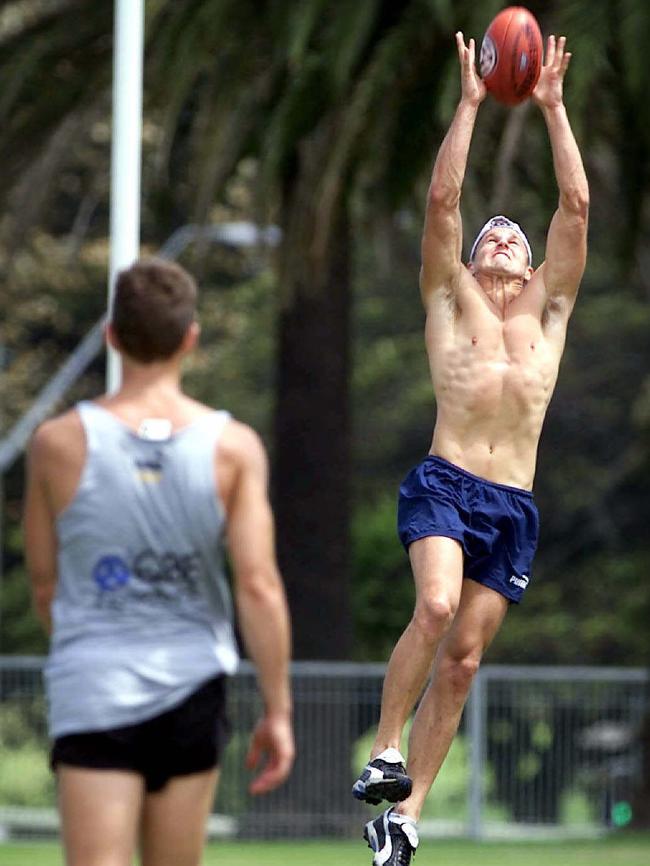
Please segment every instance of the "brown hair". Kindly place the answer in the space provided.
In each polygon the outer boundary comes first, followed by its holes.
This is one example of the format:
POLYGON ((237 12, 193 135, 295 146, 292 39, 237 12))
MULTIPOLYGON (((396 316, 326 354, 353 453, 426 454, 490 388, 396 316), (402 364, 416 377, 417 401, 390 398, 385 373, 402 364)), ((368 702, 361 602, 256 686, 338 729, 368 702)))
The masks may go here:
POLYGON ((197 288, 193 277, 178 264, 161 259, 151 258, 135 262, 131 267, 119 273, 117 278, 111 316, 111 323, 120 348, 130 357, 141 363, 148 363, 169 358, 178 350, 187 331, 195 316, 197 288))

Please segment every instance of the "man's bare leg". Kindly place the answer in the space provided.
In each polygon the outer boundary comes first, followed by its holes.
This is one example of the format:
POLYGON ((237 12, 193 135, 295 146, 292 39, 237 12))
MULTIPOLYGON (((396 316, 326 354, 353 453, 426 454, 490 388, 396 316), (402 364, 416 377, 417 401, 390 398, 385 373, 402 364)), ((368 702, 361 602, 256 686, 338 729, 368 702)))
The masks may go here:
POLYGON ((203 772, 172 778, 161 791, 147 794, 144 803, 141 839, 141 850, 142 866, 197 866, 201 863, 206 831, 206 822, 213 804, 219 771, 215 769, 203 772))
POLYGON ((58 800, 62 826, 62 838, 65 850, 67 866, 131 866, 135 854, 139 819, 143 800, 144 788, 142 776, 126 771, 98 770, 59 764, 57 768, 58 800))
POLYGON ((461 594, 463 566, 463 551, 458 541, 445 537, 427 537, 416 541, 408 548, 416 589, 416 601, 413 617, 397 643, 389 661, 383 687, 380 720, 376 737, 371 752, 371 760, 389 747, 398 749, 404 725, 423 689, 439 644, 454 619, 461 594))
POLYGON ((412 791, 409 797, 397 805, 397 811, 418 820, 426 797, 438 773, 456 733, 463 708, 467 698, 472 680, 479 666, 483 654, 500 627, 508 607, 508 601, 496 592, 467 578, 464 582, 458 612, 451 627, 439 647, 434 664, 432 678, 419 706, 411 729, 407 770, 412 782, 412 791))

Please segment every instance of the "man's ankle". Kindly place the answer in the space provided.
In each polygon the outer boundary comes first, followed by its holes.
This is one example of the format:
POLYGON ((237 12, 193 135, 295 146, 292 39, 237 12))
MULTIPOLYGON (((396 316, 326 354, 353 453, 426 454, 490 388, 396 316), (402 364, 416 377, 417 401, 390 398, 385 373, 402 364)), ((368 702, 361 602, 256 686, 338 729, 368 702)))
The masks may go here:
POLYGON ((380 759, 389 763, 398 763, 405 764, 405 759, 398 747, 389 746, 377 752, 373 750, 370 760, 380 759))
POLYGON ((370 760, 373 760, 387 751, 392 750, 400 754, 401 754, 399 746, 399 740, 394 741, 388 741, 376 742, 373 746, 370 753, 370 760))
POLYGON ((421 810, 420 808, 416 808, 409 797, 409 799, 396 803, 392 810, 399 815, 407 818, 416 823, 419 821, 421 810))

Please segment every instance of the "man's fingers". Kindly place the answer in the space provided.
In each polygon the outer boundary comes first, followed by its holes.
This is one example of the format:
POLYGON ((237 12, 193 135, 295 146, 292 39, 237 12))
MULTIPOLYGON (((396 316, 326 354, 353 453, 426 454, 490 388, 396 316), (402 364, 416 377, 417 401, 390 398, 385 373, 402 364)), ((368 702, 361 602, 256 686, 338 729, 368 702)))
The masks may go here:
POLYGON ((252 770, 258 766, 261 755, 261 750, 255 739, 253 739, 250 744, 248 752, 246 756, 245 763, 247 769, 252 770))
POLYGON ((456 43, 459 59, 462 65, 464 57, 464 48, 465 50, 463 35, 460 31, 455 34, 456 43))
POLYGON ((474 38, 470 38, 469 43, 468 65, 472 71, 475 67, 476 46, 474 38))
POLYGON ((463 70, 469 69, 473 54, 473 46, 474 40, 470 38, 468 46, 465 43, 463 33, 460 31, 456 33, 456 40, 458 48, 459 57, 463 70))
POLYGON ((552 35, 548 37, 546 54, 544 66, 552 66, 554 61, 556 45, 555 38, 556 36, 552 35))
POLYGON ((292 761, 289 755, 281 756, 275 755, 268 763, 262 771, 250 784, 249 789, 250 793, 255 795, 267 793, 280 785, 288 777, 291 767, 292 761))
POLYGON ((254 779, 250 782, 249 791, 252 795, 258 795, 267 793, 277 787, 283 779, 279 777, 278 771, 275 768, 267 767, 254 779))

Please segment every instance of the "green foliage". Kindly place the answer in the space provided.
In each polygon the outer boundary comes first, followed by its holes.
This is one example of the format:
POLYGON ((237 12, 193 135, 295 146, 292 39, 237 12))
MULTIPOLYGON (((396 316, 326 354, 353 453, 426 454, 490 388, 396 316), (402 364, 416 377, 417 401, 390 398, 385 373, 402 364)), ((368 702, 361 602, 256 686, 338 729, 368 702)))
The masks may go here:
POLYGON ((0 621, 2 625, 2 632, 0 636, 0 651, 4 654, 46 654, 48 644, 47 638, 32 609, 27 576, 23 567, 17 566, 3 576, 2 594, 0 598, 0 621))
POLYGON ((0 597, 0 654, 45 654, 47 650, 48 640, 42 627, 36 618, 31 601, 30 588, 23 561, 23 539, 19 521, 20 514, 15 502, 11 501, 15 484, 19 491, 22 489, 22 460, 19 464, 20 473, 11 473, 5 480, 5 494, 9 499, 9 508, 5 507, 4 519, 3 558, 4 571, 2 578, 0 597))
MULTIPOLYGON (((0 249, 0 267, 7 281, 0 302, 0 318, 2 322, 2 341, 9 351, 10 362, 0 381, 3 411, 2 424, 6 430, 28 409, 35 395, 48 381, 56 369, 104 312, 106 303, 106 280, 107 248, 105 243, 88 243, 78 255, 72 250, 69 235, 57 236, 35 229, 16 255, 10 259, 5 250, 0 249)), ((92 368, 81 384, 68 399, 77 399, 82 395, 101 388, 101 360, 97 367, 92 368)))
POLYGON ((49 771, 46 749, 35 744, 27 744, 13 749, 3 749, 0 765, 0 806, 51 807, 55 805, 55 788, 53 774, 49 771))
POLYGON ((199 313, 202 328, 200 346, 186 364, 186 385, 195 397, 210 404, 226 408, 238 419, 250 424, 268 440, 272 404, 273 364, 273 337, 276 309, 274 280, 272 274, 267 270, 248 280, 229 286, 217 277, 209 278, 209 260, 204 265, 208 272, 203 282, 199 313))
POLYGON ((641 576, 648 555, 643 551, 627 555, 623 552, 610 556, 598 555, 572 567, 564 580, 555 580, 543 571, 544 555, 540 553, 540 567, 535 569, 531 587, 520 606, 509 613, 500 632, 498 639, 489 651, 488 660, 495 662, 535 662, 542 658, 548 663, 587 664, 598 658, 604 664, 622 664, 637 665, 647 658, 650 651, 650 640, 646 626, 649 607, 648 588, 641 576))
POLYGON ((250 735, 246 733, 236 733, 231 738, 225 751, 221 767, 219 787, 216 798, 215 811, 219 813, 237 817, 245 814, 249 804, 250 796, 247 791, 247 780, 244 771, 246 754, 248 750, 250 735))
POLYGON ((30 702, 14 700, 5 700, 0 705, 0 752, 2 756, 0 763, 0 806, 53 806, 55 802, 54 778, 49 769, 46 744, 42 735, 42 701, 35 700, 30 702))
POLYGON ((386 496, 374 506, 366 505, 360 507, 354 517, 352 533, 354 547, 353 562, 352 600, 356 632, 355 655, 362 659, 387 659, 398 637, 410 618, 414 600, 413 584, 407 557, 397 538, 395 523, 395 505, 393 497, 386 496))
POLYGON ((583 792, 576 790, 564 791, 561 798, 560 813, 560 820, 563 825, 585 827, 583 826, 597 824, 599 816, 596 813, 595 804, 589 802, 587 795, 583 792))

